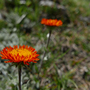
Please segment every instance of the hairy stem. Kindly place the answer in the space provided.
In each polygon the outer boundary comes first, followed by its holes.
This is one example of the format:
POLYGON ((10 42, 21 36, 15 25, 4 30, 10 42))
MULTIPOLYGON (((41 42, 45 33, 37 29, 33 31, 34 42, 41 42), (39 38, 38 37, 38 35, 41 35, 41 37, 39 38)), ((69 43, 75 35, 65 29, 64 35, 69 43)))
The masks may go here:
POLYGON ((19 81, 19 90, 23 90, 21 88, 21 67, 22 66, 18 67, 18 71, 19 81))

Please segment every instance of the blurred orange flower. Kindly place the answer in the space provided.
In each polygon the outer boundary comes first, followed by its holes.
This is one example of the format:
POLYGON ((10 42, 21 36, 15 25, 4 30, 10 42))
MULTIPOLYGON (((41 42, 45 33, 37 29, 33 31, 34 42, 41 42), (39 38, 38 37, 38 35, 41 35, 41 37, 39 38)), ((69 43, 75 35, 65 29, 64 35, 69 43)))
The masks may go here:
POLYGON ((17 47, 19 46, 16 45, 12 47, 11 46, 7 47, 5 47, 1 52, 0 50, 0 55, 2 58, 3 59, 7 59, 10 61, 5 61, 5 63, 13 62, 14 63, 18 63, 22 62, 27 65, 29 65, 29 62, 34 62, 35 63, 40 59, 36 58, 40 55, 38 54, 37 53, 34 48, 33 48, 29 46, 28 48, 27 44, 25 47, 25 45, 17 47))
POLYGON ((41 24, 44 24, 50 26, 62 26, 62 24, 63 24, 61 20, 53 19, 47 19, 43 18, 41 21, 41 24))

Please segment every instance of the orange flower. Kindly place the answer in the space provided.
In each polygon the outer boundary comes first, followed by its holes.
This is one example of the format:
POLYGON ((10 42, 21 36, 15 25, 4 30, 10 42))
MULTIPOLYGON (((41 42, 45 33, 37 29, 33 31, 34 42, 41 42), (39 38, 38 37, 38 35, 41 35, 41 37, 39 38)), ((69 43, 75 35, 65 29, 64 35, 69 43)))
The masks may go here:
POLYGON ((41 24, 44 24, 50 26, 62 26, 62 24, 63 24, 61 20, 53 19, 47 19, 43 18, 41 21, 41 24))
POLYGON ((1 52, 0 50, 0 55, 2 58, 3 59, 7 59, 10 61, 5 61, 5 63, 13 62, 14 63, 18 63, 23 62, 25 64, 29 65, 29 62, 34 62, 35 63, 40 59, 36 58, 40 55, 38 54, 37 53, 34 48, 33 48, 29 46, 28 48, 27 44, 25 47, 25 45, 21 46, 18 47, 17 45, 12 47, 11 46, 7 47, 5 47, 1 52))

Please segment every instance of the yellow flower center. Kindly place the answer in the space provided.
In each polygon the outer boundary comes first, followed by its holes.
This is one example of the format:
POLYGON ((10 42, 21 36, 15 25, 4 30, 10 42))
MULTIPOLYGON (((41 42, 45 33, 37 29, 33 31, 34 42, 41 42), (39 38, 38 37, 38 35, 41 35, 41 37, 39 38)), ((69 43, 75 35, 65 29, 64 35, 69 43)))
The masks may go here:
POLYGON ((18 55, 23 56, 21 55, 26 56, 32 55, 31 54, 31 52, 29 50, 25 49, 13 49, 10 53, 14 55, 20 54, 18 55))

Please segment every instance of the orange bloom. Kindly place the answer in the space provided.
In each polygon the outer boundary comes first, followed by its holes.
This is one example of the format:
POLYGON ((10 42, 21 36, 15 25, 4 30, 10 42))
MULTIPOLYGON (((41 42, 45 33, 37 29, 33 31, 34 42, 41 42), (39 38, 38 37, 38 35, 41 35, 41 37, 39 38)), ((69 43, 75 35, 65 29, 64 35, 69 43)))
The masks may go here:
POLYGON ((7 47, 5 47, 1 52, 0 50, 0 55, 2 58, 3 59, 7 59, 10 61, 5 61, 5 63, 13 62, 14 63, 18 63, 23 62, 25 64, 29 65, 29 62, 34 62, 35 63, 40 59, 36 58, 40 55, 38 54, 37 53, 34 48, 33 48, 29 46, 28 48, 27 44, 25 47, 25 45, 17 47, 19 46, 16 45, 12 47, 11 46, 7 47))
POLYGON ((47 19, 43 18, 41 21, 41 24, 44 24, 50 26, 62 26, 62 24, 63 24, 61 20, 53 19, 47 19))

